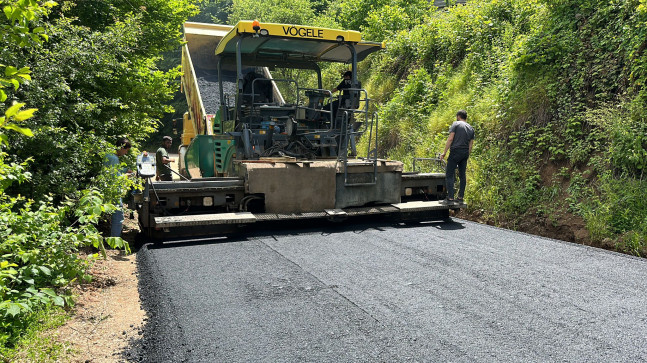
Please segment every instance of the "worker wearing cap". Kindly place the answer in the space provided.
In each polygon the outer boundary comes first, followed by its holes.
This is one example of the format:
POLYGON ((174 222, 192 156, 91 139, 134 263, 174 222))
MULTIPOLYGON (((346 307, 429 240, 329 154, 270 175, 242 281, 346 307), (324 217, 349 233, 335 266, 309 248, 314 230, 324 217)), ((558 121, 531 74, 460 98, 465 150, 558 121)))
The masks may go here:
POLYGON ((157 172, 156 181, 172 181, 172 172, 170 164, 171 162, 176 161, 172 158, 170 158, 168 151, 171 147, 172 143, 172 138, 169 136, 164 136, 162 140, 162 146, 157 150, 156 155, 156 164, 157 172))
POLYGON ((343 75, 343 79, 338 86, 331 90, 331 93, 334 94, 340 91, 343 91, 341 99, 338 99, 332 102, 332 119, 335 120, 339 106, 341 101, 350 98, 348 89, 352 88, 352 71, 346 71, 343 75))
POLYGON ((348 92, 347 89, 352 88, 352 72, 350 71, 346 71, 343 75, 343 79, 337 87, 330 91, 333 93, 335 93, 343 90, 343 96, 348 96, 348 92))

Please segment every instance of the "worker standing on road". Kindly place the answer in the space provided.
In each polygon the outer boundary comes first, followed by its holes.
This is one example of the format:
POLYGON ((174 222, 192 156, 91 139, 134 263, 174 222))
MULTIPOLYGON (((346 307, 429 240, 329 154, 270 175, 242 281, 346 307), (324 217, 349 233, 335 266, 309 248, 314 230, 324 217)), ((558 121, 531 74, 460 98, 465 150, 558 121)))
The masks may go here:
POLYGON ((466 185, 466 170, 467 162, 472 150, 475 135, 473 127, 466 122, 467 118, 467 112, 463 110, 459 110, 456 115, 457 120, 450 126, 448 138, 443 153, 439 156, 442 161, 449 149, 450 154, 447 160, 446 171, 446 186, 448 193, 447 198, 440 203, 447 204, 462 204, 463 202, 466 185), (454 194, 455 172, 457 166, 459 170, 460 187, 456 201, 454 199, 454 194))
POLYGON ((171 167, 169 164, 175 160, 169 157, 168 151, 171 147, 172 143, 172 138, 169 136, 164 136, 162 140, 162 146, 157 150, 156 155, 156 168, 157 172, 156 181, 172 181, 172 172, 171 167))
MULTIPOLYGON (((120 162, 119 158, 127 154, 131 147, 130 141, 124 137, 118 138, 116 143, 117 149, 115 153, 106 154, 107 161, 106 159, 105 165, 110 168, 118 168, 117 171, 118 175, 126 174, 130 173, 130 170, 123 169, 119 169, 120 162)), ((111 228, 110 237, 120 237, 121 235, 124 217, 123 210, 123 202, 121 196, 117 203, 117 208, 113 213, 111 217, 111 228)))

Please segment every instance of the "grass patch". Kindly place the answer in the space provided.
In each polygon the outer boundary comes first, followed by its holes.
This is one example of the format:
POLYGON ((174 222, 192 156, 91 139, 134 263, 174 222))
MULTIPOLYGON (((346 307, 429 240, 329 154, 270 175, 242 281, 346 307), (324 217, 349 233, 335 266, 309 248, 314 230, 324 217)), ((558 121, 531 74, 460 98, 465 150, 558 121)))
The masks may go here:
POLYGON ((58 340, 56 335, 51 334, 52 330, 63 325, 69 318, 69 314, 61 307, 52 306, 28 315, 23 319, 24 327, 23 333, 17 340, 15 345, 10 347, 0 347, 0 361, 5 362, 15 362, 19 361, 40 362, 61 361, 70 351, 68 346, 58 340))

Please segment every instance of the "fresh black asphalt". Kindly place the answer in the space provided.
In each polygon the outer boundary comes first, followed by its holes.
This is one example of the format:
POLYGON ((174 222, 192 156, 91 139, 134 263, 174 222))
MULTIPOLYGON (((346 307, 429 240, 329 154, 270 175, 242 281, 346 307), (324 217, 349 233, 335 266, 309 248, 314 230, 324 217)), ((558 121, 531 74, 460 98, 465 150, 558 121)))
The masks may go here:
POLYGON ((623 362, 647 360, 647 261, 616 253, 500 229, 456 219, 452 222, 404 225, 364 224, 355 226, 339 225, 308 229, 296 222, 293 230, 256 231, 235 239, 166 243, 161 247, 146 245, 138 253, 141 299, 149 316, 142 338, 125 358, 153 362, 476 362, 566 361, 573 362, 623 362))

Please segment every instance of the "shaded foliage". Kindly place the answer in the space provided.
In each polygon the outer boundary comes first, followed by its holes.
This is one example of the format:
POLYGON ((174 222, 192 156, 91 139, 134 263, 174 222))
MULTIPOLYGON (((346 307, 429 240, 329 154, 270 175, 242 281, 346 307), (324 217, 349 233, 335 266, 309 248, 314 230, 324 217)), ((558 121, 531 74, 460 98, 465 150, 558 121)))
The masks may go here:
POLYGON ((30 167, 33 177, 32 183, 23 185, 19 191, 24 195, 36 198, 52 192, 57 200, 85 186, 91 177, 97 174, 103 164, 102 155, 112 150, 112 144, 118 135, 126 135, 135 140, 141 140, 157 127, 157 119, 171 109, 164 103, 171 98, 176 86, 172 81, 180 72, 175 68, 164 72, 157 68, 155 54, 178 45, 182 21, 193 11, 186 1, 170 2, 150 1, 140 7, 133 8, 138 2, 102 2, 82 2, 81 9, 72 4, 55 9, 51 22, 44 24, 50 37, 48 42, 37 44, 21 52, 12 51, 15 62, 21 65, 32 64, 31 83, 11 96, 39 106, 39 113, 27 123, 34 131, 34 137, 28 139, 16 136, 12 139, 9 151, 24 159, 30 157, 34 160, 30 167), (90 14, 90 18, 70 17, 90 14), (112 12, 99 16, 102 9, 112 12), (175 8, 174 14, 166 14, 175 8))

